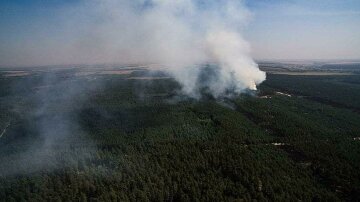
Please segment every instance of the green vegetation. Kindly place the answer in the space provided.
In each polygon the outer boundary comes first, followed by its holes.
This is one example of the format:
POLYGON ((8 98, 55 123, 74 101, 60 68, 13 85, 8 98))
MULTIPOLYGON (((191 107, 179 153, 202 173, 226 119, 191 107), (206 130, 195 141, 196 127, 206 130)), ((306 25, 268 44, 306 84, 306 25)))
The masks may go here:
POLYGON ((318 102, 343 108, 346 107, 360 112, 360 86, 359 75, 339 76, 300 76, 278 75, 270 75, 264 85, 269 85, 274 88, 298 95, 301 95, 318 102))
POLYGON ((179 85, 171 79, 147 80, 126 80, 133 75, 113 75, 73 77, 74 70, 57 72, 49 85, 40 73, 25 77, 0 77, 1 98, 0 131, 10 122, 6 132, 0 139, 0 201, 232 201, 236 200, 281 201, 342 201, 360 201, 360 140, 355 139, 360 136, 359 93, 360 75, 338 76, 304 76, 268 75, 268 80, 260 86, 259 95, 242 95, 224 102, 207 99, 196 101, 178 97, 179 85), (55 134, 51 145, 43 147, 48 139, 39 126, 49 122, 52 132, 57 130, 51 124, 52 117, 59 117, 55 123, 70 122, 70 134, 64 135, 55 134), (43 106, 47 106, 45 113, 37 113, 43 106), (291 97, 276 92, 291 93, 291 97))

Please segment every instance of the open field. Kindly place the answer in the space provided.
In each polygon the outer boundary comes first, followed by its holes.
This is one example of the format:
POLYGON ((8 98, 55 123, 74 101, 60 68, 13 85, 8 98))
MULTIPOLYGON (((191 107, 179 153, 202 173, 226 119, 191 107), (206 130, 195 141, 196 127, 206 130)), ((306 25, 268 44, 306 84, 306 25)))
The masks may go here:
POLYGON ((304 76, 334 76, 349 75, 353 75, 353 73, 345 72, 333 72, 315 71, 307 71, 303 72, 285 71, 269 71, 266 73, 272 74, 287 75, 304 76))
POLYGON ((10 77, 23 76, 27 76, 31 74, 31 72, 25 71, 0 71, 0 73, 4 74, 2 76, 6 77, 10 77))

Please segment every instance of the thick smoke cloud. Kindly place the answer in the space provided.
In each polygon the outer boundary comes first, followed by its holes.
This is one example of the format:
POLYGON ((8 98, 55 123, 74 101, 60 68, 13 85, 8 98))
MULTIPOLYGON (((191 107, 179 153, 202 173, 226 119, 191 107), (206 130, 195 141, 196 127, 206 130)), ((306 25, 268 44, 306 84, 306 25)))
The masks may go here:
POLYGON ((179 0, 173 1, 153 0, 151 1, 122 1, 118 2, 112 1, 102 1, 102 6, 97 14, 108 17, 100 26, 98 30, 100 35, 103 34, 103 40, 113 44, 110 49, 114 48, 113 53, 125 56, 121 62, 128 61, 132 63, 157 63, 165 66, 182 85, 185 93, 193 97, 199 97, 199 88, 197 84, 200 64, 211 62, 218 64, 219 76, 216 83, 211 83, 208 87, 212 95, 216 97, 222 96, 230 86, 238 93, 245 89, 256 89, 256 85, 265 80, 265 74, 259 70, 256 64, 251 58, 249 45, 240 35, 241 30, 248 20, 250 14, 243 6, 241 1, 236 0, 214 1, 179 0))
MULTIPOLYGON (((37 44, 36 48, 32 49, 29 62, 36 64, 73 64, 77 63, 86 64, 112 63, 129 64, 144 64, 150 67, 160 67, 167 71, 182 85, 182 89, 185 94, 194 98, 200 98, 203 91, 217 98, 227 96, 229 91, 239 93, 246 89, 256 89, 256 85, 262 82, 265 78, 265 74, 259 70, 257 64, 250 58, 250 45, 241 37, 241 31, 246 24, 250 15, 239 0, 209 0, 205 1, 197 0, 118 0, 88 0, 71 9, 67 8, 59 15, 62 23, 59 27, 59 33, 52 35, 44 35, 41 41, 34 39, 33 43, 37 44)), ((33 96, 32 101, 38 104, 27 114, 21 114, 26 124, 30 119, 35 133, 39 134, 39 143, 29 148, 24 148, 24 153, 14 156, 10 156, 0 164, 0 175, 8 175, 62 167, 72 161, 88 158, 91 149, 85 148, 76 157, 64 157, 59 148, 66 150, 72 149, 69 145, 76 142, 87 141, 78 122, 76 114, 86 98, 86 93, 98 88, 93 81, 88 81, 65 79, 69 76, 61 71, 54 74, 49 73, 44 76, 41 86, 33 96)))
POLYGON ((241 37, 241 32, 248 22, 251 15, 240 0, 146 0, 91 0, 82 2, 75 7, 64 9, 61 13, 59 32, 53 36, 46 36, 38 46, 42 46, 42 54, 38 54, 32 57, 36 61, 46 61, 53 64, 91 64, 98 63, 145 64, 156 64, 167 69, 183 87, 184 93, 198 99, 200 90, 198 84, 200 65, 211 63, 217 65, 219 75, 215 83, 210 83, 208 87, 210 93, 215 97, 223 96, 230 87, 237 93, 245 89, 256 89, 256 85, 262 82, 265 78, 265 74, 259 70, 257 64, 251 59, 249 44, 241 37))

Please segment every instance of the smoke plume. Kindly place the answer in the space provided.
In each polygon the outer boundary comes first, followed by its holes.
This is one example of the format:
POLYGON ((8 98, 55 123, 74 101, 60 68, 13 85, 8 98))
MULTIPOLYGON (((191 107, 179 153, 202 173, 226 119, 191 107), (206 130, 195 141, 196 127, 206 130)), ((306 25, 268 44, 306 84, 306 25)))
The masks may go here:
POLYGON ((155 64, 166 68, 182 86, 184 93, 195 98, 199 98, 199 75, 202 64, 216 64, 218 74, 215 81, 206 86, 209 92, 215 97, 224 96, 226 91, 231 89, 237 93, 247 89, 256 89, 256 85, 262 82, 265 78, 265 73, 260 71, 257 65, 250 56, 250 45, 242 38, 241 33, 251 16, 241 0, 107 0, 92 0, 88 1, 82 1, 77 5, 70 8, 65 8, 54 14, 59 16, 59 24, 55 34, 48 34, 46 30, 47 25, 37 26, 39 28, 44 27, 40 35, 42 39, 33 39, 26 43, 31 47, 23 57, 28 58, 24 63, 31 64, 87 64, 110 63, 133 64, 155 64))

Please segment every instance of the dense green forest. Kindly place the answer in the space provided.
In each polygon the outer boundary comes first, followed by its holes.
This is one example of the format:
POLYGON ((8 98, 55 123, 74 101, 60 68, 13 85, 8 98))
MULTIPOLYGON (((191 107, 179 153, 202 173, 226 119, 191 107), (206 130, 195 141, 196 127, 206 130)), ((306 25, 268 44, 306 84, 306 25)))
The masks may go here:
POLYGON ((20 77, 7 77, 0 73, 0 201, 254 201, 360 201, 360 75, 305 76, 268 74, 267 79, 256 92, 250 92, 219 101, 207 96, 200 100, 191 99, 181 95, 179 84, 158 72, 150 75, 158 79, 131 79, 147 75, 146 71, 137 71, 130 74, 106 75, 99 74, 79 76, 77 68, 52 71, 34 71, 31 75, 20 77))

